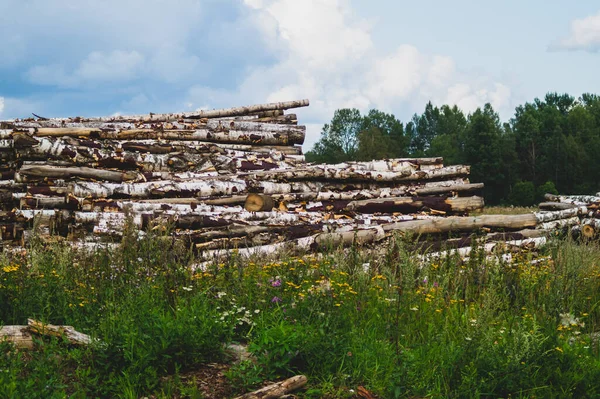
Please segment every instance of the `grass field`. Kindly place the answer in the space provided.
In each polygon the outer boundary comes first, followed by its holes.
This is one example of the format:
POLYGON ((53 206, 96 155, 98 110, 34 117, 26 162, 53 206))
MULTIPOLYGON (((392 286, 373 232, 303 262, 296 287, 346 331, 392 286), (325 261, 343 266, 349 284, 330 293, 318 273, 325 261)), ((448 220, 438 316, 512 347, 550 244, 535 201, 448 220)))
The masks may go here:
POLYGON ((495 398, 600 397, 600 354, 597 339, 600 317, 600 250, 596 244, 581 245, 566 241, 551 242, 541 262, 532 265, 529 254, 523 254, 512 264, 486 263, 484 254, 473 255, 466 264, 453 257, 418 265, 401 240, 392 241, 379 255, 360 250, 336 251, 318 258, 309 256, 247 261, 233 258, 204 270, 190 271, 186 266, 191 258, 183 248, 172 248, 168 242, 151 236, 139 242, 131 237, 122 250, 83 255, 59 246, 43 250, 34 243, 25 258, 0 259, 0 324, 23 324, 31 317, 55 324, 69 324, 99 340, 91 347, 70 347, 59 339, 38 339, 33 351, 18 351, 6 343, 0 345, 0 398, 175 397, 231 397, 271 381, 304 372, 310 382, 299 398, 352 398, 360 385, 379 398, 453 398, 486 397, 495 398), (223 345, 231 343, 246 344, 254 358, 232 365, 223 345))

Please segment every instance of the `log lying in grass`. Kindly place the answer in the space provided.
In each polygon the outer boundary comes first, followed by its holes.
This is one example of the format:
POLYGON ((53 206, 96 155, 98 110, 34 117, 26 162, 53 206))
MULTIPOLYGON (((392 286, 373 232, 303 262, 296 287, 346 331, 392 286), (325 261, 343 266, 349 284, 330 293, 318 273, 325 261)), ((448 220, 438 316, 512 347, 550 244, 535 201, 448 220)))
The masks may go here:
POLYGON ((410 221, 390 224, 383 227, 386 232, 393 232, 410 233, 418 235, 427 234, 437 234, 455 231, 474 231, 483 228, 488 228, 514 230, 518 230, 528 228, 534 228, 538 222, 535 214, 523 214, 521 215, 486 215, 475 217, 452 217, 428 220, 424 220, 410 221))
POLYGON ((500 253, 504 253, 519 249, 527 248, 528 249, 539 248, 545 245, 548 241, 546 237, 538 237, 536 238, 530 238, 519 240, 492 242, 486 243, 479 247, 465 247, 436 252, 418 256, 418 259, 424 262, 455 256, 462 258, 468 257, 472 255, 474 251, 479 251, 484 254, 491 254, 495 252, 500 253))
POLYGON ((72 345, 82 346, 91 344, 93 341, 91 337, 75 330, 72 326, 62 326, 47 324, 32 319, 28 319, 28 326, 3 326, 0 330, 0 340, 12 342, 16 347, 24 349, 29 349, 33 348, 33 335, 52 336, 66 339, 72 345))
POLYGON ((285 380, 269 385, 255 391, 237 397, 234 399, 275 399, 301 388, 307 383, 307 377, 302 375, 298 375, 285 380))

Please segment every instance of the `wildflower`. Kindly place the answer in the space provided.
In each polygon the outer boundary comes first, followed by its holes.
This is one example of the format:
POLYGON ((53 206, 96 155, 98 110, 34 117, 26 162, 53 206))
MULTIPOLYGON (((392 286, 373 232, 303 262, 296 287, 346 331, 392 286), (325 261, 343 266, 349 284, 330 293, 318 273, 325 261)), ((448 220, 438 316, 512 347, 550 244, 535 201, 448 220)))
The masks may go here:
POLYGON ((562 348, 558 347, 556 347, 555 350, 562 353, 564 352, 562 348))
POLYGON ((281 280, 278 278, 274 279, 270 279, 269 281, 271 284, 271 286, 276 288, 281 286, 281 280))
POLYGON ((190 291, 192 291, 192 287, 182 287, 182 289, 189 292, 190 291))
POLYGON ((272 303, 278 303, 282 301, 282 299, 276 296, 274 296, 271 300, 272 303))
POLYGON ((257 309, 255 310, 254 311, 255 315, 256 314, 260 313, 260 311, 261 310, 257 309))
POLYGON ((465 337, 465 340, 468 341, 472 341, 472 338, 468 337, 465 337))
POLYGON ((419 309, 419 308, 415 306, 415 307, 410 308, 411 311, 418 311, 419 309))

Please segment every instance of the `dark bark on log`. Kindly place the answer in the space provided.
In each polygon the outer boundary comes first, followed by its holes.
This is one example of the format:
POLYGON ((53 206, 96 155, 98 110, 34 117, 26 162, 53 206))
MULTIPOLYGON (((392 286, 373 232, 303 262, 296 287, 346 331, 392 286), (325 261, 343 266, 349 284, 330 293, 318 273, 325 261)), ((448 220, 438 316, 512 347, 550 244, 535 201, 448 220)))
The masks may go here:
POLYGON ((457 212, 462 213, 480 209, 484 206, 483 198, 474 196, 474 197, 445 198, 437 197, 393 197, 391 198, 354 201, 348 204, 346 209, 353 211, 364 213, 389 213, 398 212, 407 213, 416 212, 426 209, 441 211, 448 214, 457 212))
POLYGON ((31 177, 37 177, 42 179, 47 178, 69 179, 74 178, 83 178, 116 182, 137 181, 142 181, 146 179, 139 173, 131 171, 125 172, 121 172, 83 167, 64 167, 42 166, 24 166, 19 169, 19 174, 31 177))
POLYGON ((558 202, 544 202, 539 204, 539 208, 545 210, 563 210, 575 208, 578 206, 576 205, 558 202))
POLYGON ((459 193, 474 191, 484 189, 484 183, 475 183, 473 184, 461 184, 452 186, 444 187, 437 187, 423 188, 415 190, 416 194, 419 196, 423 196, 445 194, 454 192, 459 193))

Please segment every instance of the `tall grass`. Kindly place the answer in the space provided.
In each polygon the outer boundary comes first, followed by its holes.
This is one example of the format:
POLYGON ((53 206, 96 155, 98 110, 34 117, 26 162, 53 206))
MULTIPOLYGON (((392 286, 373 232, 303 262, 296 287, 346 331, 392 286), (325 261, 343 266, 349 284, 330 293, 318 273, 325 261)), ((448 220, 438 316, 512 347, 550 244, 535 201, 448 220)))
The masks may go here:
POLYGON ((70 348, 58 340, 38 339, 35 351, 21 352, 4 343, 0 355, 0 397, 141 397, 145 395, 199 397, 198 391, 172 383, 176 377, 205 363, 226 361, 222 344, 237 341, 248 345, 254 358, 231 367, 227 373, 231 384, 238 392, 256 387, 262 380, 274 380, 297 373, 307 373, 311 384, 302 397, 349 397, 361 385, 374 394, 386 398, 433 397, 600 397, 600 359, 596 336, 600 314, 600 250, 596 244, 581 245, 566 241, 554 242, 546 249, 548 258, 533 265, 526 253, 511 264, 486 263, 484 254, 478 252, 465 263, 454 257, 418 263, 400 238, 392 241, 380 251, 334 250, 324 255, 243 260, 235 257, 196 272, 189 269, 190 254, 165 237, 149 235, 139 242, 132 231, 120 250, 85 255, 60 246, 45 248, 34 245, 24 258, 0 259, 0 324, 24 324, 29 316, 56 324, 68 324, 99 339, 89 348, 70 348))

